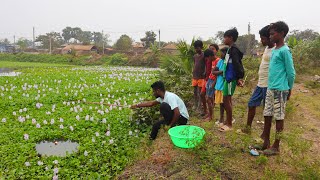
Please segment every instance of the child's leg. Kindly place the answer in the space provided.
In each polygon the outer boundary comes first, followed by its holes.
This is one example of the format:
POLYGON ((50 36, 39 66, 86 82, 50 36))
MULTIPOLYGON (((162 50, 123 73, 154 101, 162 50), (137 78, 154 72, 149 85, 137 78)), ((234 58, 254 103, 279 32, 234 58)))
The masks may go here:
POLYGON ((281 135, 284 128, 284 121, 282 120, 276 120, 276 132, 275 141, 273 145, 272 144, 272 148, 278 151, 279 151, 279 147, 280 143, 281 135))
POLYGON ((222 123, 224 123, 224 110, 225 112, 224 104, 222 103, 220 103, 220 118, 219 122, 222 123))
POLYGON ((225 125, 230 126, 228 127, 232 127, 232 112, 231 97, 233 96, 224 96, 223 98, 223 102, 226 112, 226 116, 227 116, 225 125))
POLYGON ((199 100, 198 93, 198 86, 194 86, 194 108, 196 109, 198 105, 198 98, 199 100))
POLYGON ((260 138, 262 138, 264 140, 263 149, 265 149, 269 148, 270 144, 270 134, 272 123, 272 116, 265 116, 265 121, 264 128, 263 133, 264 131, 264 136, 260 138))
POLYGON ((201 94, 200 92, 200 98, 202 103, 203 109, 202 115, 206 115, 207 113, 207 104, 205 94, 206 93, 201 91, 201 89, 203 88, 199 87, 200 89, 201 94))
POLYGON ((249 108, 248 112, 247 123, 247 127, 251 127, 252 125, 253 120, 256 113, 256 107, 254 106, 252 107, 247 107, 249 108))
POLYGON ((212 98, 208 96, 206 96, 206 100, 208 105, 208 116, 206 120, 212 120, 213 114, 213 109, 212 98))

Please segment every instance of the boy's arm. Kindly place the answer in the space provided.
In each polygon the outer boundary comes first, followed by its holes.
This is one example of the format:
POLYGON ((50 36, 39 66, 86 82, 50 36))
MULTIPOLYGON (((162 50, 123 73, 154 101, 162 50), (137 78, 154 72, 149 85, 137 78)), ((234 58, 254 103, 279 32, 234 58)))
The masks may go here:
POLYGON ((148 101, 132 105, 131 107, 132 109, 137 108, 146 107, 150 107, 160 104, 158 101, 154 100, 155 101, 148 101))
POLYGON ((219 71, 219 69, 220 68, 216 67, 212 70, 212 74, 214 75, 218 75, 223 74, 223 71, 219 71))
POLYGON ((243 68, 241 62, 242 56, 241 58, 241 53, 237 48, 233 48, 231 52, 232 63, 234 67, 234 69, 236 73, 236 75, 238 79, 242 79, 244 76, 243 68))
POLYGON ((174 115, 173 113, 173 117, 169 125, 171 127, 176 123, 180 116, 181 115, 179 110, 177 106, 176 108, 173 109, 174 115))
POLYGON ((288 81, 289 89, 290 87, 288 98, 287 97, 288 101, 291 95, 291 90, 292 90, 295 78, 295 73, 296 75, 295 71, 293 61, 292 55, 290 51, 289 50, 284 52, 284 63, 286 71, 288 81))

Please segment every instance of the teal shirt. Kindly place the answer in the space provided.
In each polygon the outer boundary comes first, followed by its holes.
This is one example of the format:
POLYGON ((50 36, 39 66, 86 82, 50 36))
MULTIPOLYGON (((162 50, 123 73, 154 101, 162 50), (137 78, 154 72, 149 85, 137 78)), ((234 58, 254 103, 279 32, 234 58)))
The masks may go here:
POLYGON ((278 90, 282 91, 292 89, 294 83, 295 77, 295 71, 293 62, 292 55, 288 46, 284 44, 281 48, 272 50, 272 54, 270 60, 269 70, 268 81, 268 89, 278 90))

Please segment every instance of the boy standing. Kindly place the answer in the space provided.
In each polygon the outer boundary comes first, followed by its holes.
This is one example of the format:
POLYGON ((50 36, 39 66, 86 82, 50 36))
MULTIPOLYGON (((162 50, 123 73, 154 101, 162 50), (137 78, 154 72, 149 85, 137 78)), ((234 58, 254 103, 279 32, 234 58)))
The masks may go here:
POLYGON ((194 62, 193 72, 192 85, 194 88, 194 101, 195 105, 194 106, 197 111, 200 105, 199 100, 200 98, 202 103, 204 109, 203 110, 203 114, 207 113, 206 112, 206 106, 205 97, 204 95, 200 97, 201 88, 203 87, 205 76, 205 64, 204 55, 202 51, 203 45, 202 41, 198 40, 194 42, 194 46, 196 53, 193 58, 194 62))
MULTIPOLYGON (((251 132, 251 127, 256 111, 256 107, 261 105, 261 101, 263 106, 264 106, 265 100, 268 84, 268 79, 269 63, 271 55, 271 53, 274 48, 274 44, 270 39, 269 29, 269 25, 263 27, 259 32, 262 45, 266 47, 264 51, 258 73, 259 76, 258 83, 249 101, 248 106, 248 111, 247 122, 246 127, 241 131, 248 134, 251 132)), ((265 133, 262 133, 261 138, 263 138, 264 134, 265 133)))
POLYGON ((289 100, 293 86, 295 78, 295 71, 293 62, 292 55, 288 46, 284 44, 284 39, 289 31, 289 27, 284 21, 279 21, 271 24, 269 28, 270 38, 272 42, 276 43, 276 47, 272 52, 269 68, 268 82, 268 86, 264 111, 265 122, 264 129, 264 142, 263 146, 265 155, 275 155, 279 153, 280 149, 279 147, 281 134, 283 130, 284 125, 285 111, 286 101, 289 100), (272 117, 274 117, 276 121, 276 134, 274 143, 269 149, 270 141, 270 132, 272 121, 272 117))
POLYGON ((227 30, 224 34, 224 44, 229 46, 229 48, 226 55, 224 66, 225 69, 224 74, 225 82, 224 80, 223 98, 223 102, 226 112, 226 116, 227 116, 225 124, 218 130, 222 131, 222 132, 231 130, 232 128, 232 97, 234 93, 236 86, 238 85, 242 87, 243 85, 244 69, 242 64, 242 60, 243 54, 235 44, 237 40, 238 36, 238 32, 236 28, 232 28, 234 29, 227 30))
POLYGON ((215 123, 220 127, 222 127, 224 122, 224 114, 223 95, 223 88, 224 84, 223 73, 223 69, 225 58, 228 48, 226 47, 225 47, 220 50, 221 54, 221 58, 218 62, 215 68, 213 69, 212 74, 216 76, 215 93, 214 103, 216 104, 220 104, 220 119, 215 123))

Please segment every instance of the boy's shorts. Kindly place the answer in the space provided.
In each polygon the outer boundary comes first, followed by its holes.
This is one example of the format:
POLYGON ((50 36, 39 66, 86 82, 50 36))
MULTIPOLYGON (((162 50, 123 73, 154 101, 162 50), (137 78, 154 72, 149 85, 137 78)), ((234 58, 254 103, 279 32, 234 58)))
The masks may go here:
POLYGON ((284 120, 285 116, 285 108, 289 92, 287 89, 286 91, 272 90, 268 89, 266 95, 265 105, 264 112, 263 111, 264 116, 272 116, 276 119, 274 120, 284 120))
POLYGON ((204 79, 192 79, 192 86, 195 87, 197 86, 202 88, 203 87, 204 79))
POLYGON ((256 107, 261 105, 261 101, 263 106, 264 106, 265 102, 266 95, 267 89, 267 87, 261 87, 257 86, 254 91, 248 103, 248 106, 251 107, 256 107))
POLYGON ((213 103, 218 104, 224 103, 223 102, 223 92, 219 90, 215 90, 215 102, 213 103))
POLYGON ((206 95, 207 97, 211 97, 211 99, 214 95, 214 90, 215 92, 214 86, 215 80, 209 79, 208 80, 206 84, 206 88, 205 86, 206 90, 206 95))
POLYGON ((234 80, 230 82, 225 81, 224 83, 223 92, 223 96, 233 96, 235 90, 237 85, 237 80, 234 80))

